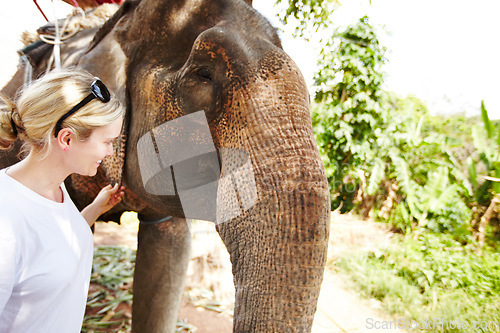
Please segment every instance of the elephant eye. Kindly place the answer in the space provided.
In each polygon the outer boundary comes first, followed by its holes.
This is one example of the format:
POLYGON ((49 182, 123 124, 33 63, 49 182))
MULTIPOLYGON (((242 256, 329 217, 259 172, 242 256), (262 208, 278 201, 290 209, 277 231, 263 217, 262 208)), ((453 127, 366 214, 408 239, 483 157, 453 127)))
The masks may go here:
POLYGON ((208 68, 200 68, 195 72, 202 80, 207 81, 212 81, 213 79, 212 74, 209 70, 208 68))

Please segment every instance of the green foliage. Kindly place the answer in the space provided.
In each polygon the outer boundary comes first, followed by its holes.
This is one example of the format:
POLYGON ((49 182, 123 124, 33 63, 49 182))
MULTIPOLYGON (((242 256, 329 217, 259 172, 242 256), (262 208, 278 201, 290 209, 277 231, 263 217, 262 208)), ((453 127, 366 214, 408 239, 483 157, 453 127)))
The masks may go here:
MULTIPOLYGON (((449 236, 443 235, 425 234, 416 239, 405 237, 397 238, 392 247, 367 253, 357 253, 344 256, 335 264, 343 271, 350 275, 361 290, 367 295, 383 301, 383 305, 390 313, 401 315, 411 320, 424 321, 430 318, 438 318, 448 322, 459 319, 471 324, 475 321, 491 323, 490 330, 485 331, 500 332, 498 315, 500 308, 500 254, 489 252, 482 256, 477 256, 470 248, 464 247, 449 236), (499 326, 494 326, 494 320, 499 326)), ((457 331, 445 328, 436 331, 450 332, 457 331)), ((462 332, 478 332, 471 327, 470 330, 462 330, 462 332)))
POLYGON ((481 104, 481 117, 483 124, 475 124, 472 128, 472 135, 475 151, 467 160, 468 170, 474 187, 475 197, 476 201, 480 204, 487 205, 491 200, 492 194, 500 193, 500 182, 485 181, 485 176, 500 178, 500 131, 489 118, 488 114, 483 101, 481 104))
POLYGON ((330 42, 323 48, 319 65, 320 69, 315 76, 315 85, 319 87, 315 97, 315 102, 332 104, 335 106, 349 103, 345 108, 359 109, 365 106, 376 108, 375 104, 381 97, 381 87, 384 75, 381 69, 386 60, 385 55, 386 49, 380 45, 373 27, 366 16, 359 20, 357 24, 349 26, 342 32, 336 32, 330 42))
MULTIPOLYGON (((385 157, 387 171, 385 175, 387 181, 397 184, 399 188, 397 195, 398 201, 396 208, 390 214, 387 219, 400 229, 409 231, 418 228, 427 228, 437 232, 449 231, 460 235, 466 232, 467 223, 471 218, 471 211, 465 200, 469 194, 466 178, 460 168, 459 162, 455 158, 450 146, 447 142, 453 141, 441 133, 429 133, 424 137, 421 133, 428 132, 427 123, 423 119, 431 116, 420 115, 412 109, 402 110, 397 107, 392 111, 398 113, 400 124, 394 128, 394 132, 388 133, 392 141, 382 137, 378 141, 387 142, 389 149, 381 149, 378 154, 379 158, 385 157)), ((378 206, 372 207, 377 212, 378 206)))
MULTIPOLYGON (((490 203, 493 195, 500 192, 500 182, 489 181, 487 177, 500 178, 500 131, 497 124, 491 122, 483 102, 481 106, 481 117, 477 119, 468 119, 461 115, 451 117, 431 116, 425 104, 415 96, 399 97, 384 90, 383 85, 386 48, 379 43, 376 29, 365 15, 356 23, 342 30, 335 30, 320 52, 319 69, 315 77, 316 90, 312 107, 312 119, 317 142, 325 167, 331 191, 332 209, 341 208, 342 212, 351 211, 389 222, 401 231, 409 232, 423 228, 438 232, 450 232, 462 241, 467 242, 470 233, 474 231, 469 222, 479 219, 490 203)), ((304 30, 332 29, 329 15, 340 3, 335 0, 277 0, 276 4, 287 5, 280 17, 286 25, 295 25, 297 34, 304 35, 304 30)))
POLYGON ((108 289, 116 291, 123 290, 128 285, 132 285, 136 254, 135 251, 125 247, 101 246, 94 250, 94 255, 91 279, 92 282, 98 283, 108 289))
MULTIPOLYGON (((332 36, 325 44, 320 54, 319 69, 315 77, 316 92, 312 109, 312 119, 318 145, 325 167, 331 190, 332 208, 342 207, 342 212, 351 211, 391 222, 397 229, 408 232, 423 228, 439 232, 453 232, 457 239, 466 240, 472 229, 468 222, 478 219, 488 206, 494 193, 500 193, 500 182, 487 181, 485 177, 500 178, 500 131, 498 125, 490 120, 485 105, 481 105, 481 118, 469 119, 461 115, 450 117, 430 116, 426 105, 414 95, 402 98, 383 90, 385 57, 386 49, 379 42, 377 31, 366 16, 341 31, 335 29, 332 36)), ((329 14, 341 4, 336 0, 277 0, 276 4, 285 9, 278 15, 285 24, 295 26, 297 35, 332 27, 329 14)))
POLYGON ((327 173, 331 188, 339 191, 333 194, 332 208, 339 206, 340 202, 344 202, 344 210, 352 209, 351 200, 347 200, 360 185, 358 168, 362 170, 364 163, 375 158, 376 135, 384 125, 384 119, 381 110, 381 102, 384 98, 381 88, 383 74, 379 71, 384 60, 385 49, 379 43, 374 31, 367 17, 362 17, 357 24, 348 27, 345 31, 336 33, 321 53, 320 70, 315 77, 315 83, 318 87, 315 98, 317 104, 313 106, 313 123, 318 144, 326 165, 327 173), (345 176, 353 182, 343 181, 345 176))
MULTIPOLYGON (((440 129, 438 120, 430 116, 424 103, 414 96, 402 98, 383 90, 385 54, 386 49, 379 43, 375 28, 370 24, 368 17, 362 17, 357 24, 347 27, 343 32, 337 32, 331 42, 326 45, 321 54, 320 69, 315 78, 317 89, 312 116, 317 142, 324 161, 332 193, 332 208, 342 207, 343 212, 354 210, 366 216, 375 213, 379 218, 389 221, 400 230, 411 231, 417 228, 426 228, 437 232, 450 231, 461 237, 467 233, 467 224, 471 219, 472 213, 468 203, 473 189, 456 154, 470 137, 457 137, 440 129)), ((448 121, 447 126, 452 129, 459 127, 465 132, 465 122, 459 123, 448 121)))
POLYGON ((130 317, 116 309, 121 305, 126 304, 129 308, 132 304, 132 286, 135 261, 136 255, 135 251, 125 247, 102 246, 95 248, 94 253, 93 264, 91 278, 91 286, 97 286, 97 288, 91 288, 87 300, 87 308, 81 332, 129 332, 131 328, 131 322, 130 317))
POLYGON ((282 0, 275 0, 277 5, 286 3, 289 6, 283 11, 277 15, 284 24, 290 26, 290 25, 295 26, 295 36, 304 36, 308 30, 318 31, 320 29, 328 27, 330 23, 330 13, 341 4, 336 0, 290 0, 286 1, 282 0))
MULTIPOLYGON (((100 246, 94 249, 94 254, 91 278, 91 288, 89 292, 84 320, 81 330, 81 332, 113 332, 120 333, 131 332, 131 314, 119 309, 121 308, 130 309, 132 305, 132 287, 136 256, 136 251, 124 246, 100 246)), ((178 319, 176 327, 176 332, 194 332, 198 329, 193 325, 178 319)))

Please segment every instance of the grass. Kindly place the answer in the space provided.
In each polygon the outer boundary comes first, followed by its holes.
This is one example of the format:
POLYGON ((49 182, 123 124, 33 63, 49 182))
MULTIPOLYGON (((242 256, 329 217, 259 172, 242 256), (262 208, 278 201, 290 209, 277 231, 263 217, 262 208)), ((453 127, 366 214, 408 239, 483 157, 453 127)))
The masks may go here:
POLYGON ((390 314, 404 318, 410 322, 420 323, 438 320, 428 331, 443 332, 500 332, 500 254, 492 252, 485 253, 481 256, 476 255, 471 249, 462 246, 446 235, 427 234, 415 239, 409 237, 395 236, 391 245, 384 248, 367 251, 345 252, 337 259, 329 263, 331 269, 336 269, 350 276, 354 287, 362 292, 365 296, 377 299, 390 314))
POLYGON ((104 246, 95 248, 91 279, 91 283, 88 296, 86 313, 82 328, 82 332, 130 332, 131 326, 132 284, 135 259, 135 251, 125 247, 118 247, 104 246))
POLYGON ((187 288, 185 295, 191 304, 200 307, 220 313, 226 314, 230 316, 234 316, 234 304, 230 304, 226 301, 220 301, 216 300, 215 296, 213 291, 205 288, 187 288))

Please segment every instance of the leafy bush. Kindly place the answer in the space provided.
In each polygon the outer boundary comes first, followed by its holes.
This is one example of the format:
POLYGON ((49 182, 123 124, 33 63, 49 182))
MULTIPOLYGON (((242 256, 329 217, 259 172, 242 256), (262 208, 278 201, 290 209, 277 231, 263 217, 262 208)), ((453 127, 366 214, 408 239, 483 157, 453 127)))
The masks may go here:
POLYGON ((332 39, 321 52, 320 70, 315 77, 315 85, 318 86, 313 107, 313 123, 319 148, 323 158, 332 191, 332 208, 336 208, 343 202, 343 211, 352 210, 352 195, 361 183, 358 174, 358 170, 365 171, 366 162, 374 159, 376 155, 376 138, 384 124, 383 114, 381 104, 384 97, 381 87, 383 80, 383 74, 379 71, 385 60, 385 49, 381 46, 367 17, 362 17, 356 25, 349 26, 345 31, 335 33, 332 39))

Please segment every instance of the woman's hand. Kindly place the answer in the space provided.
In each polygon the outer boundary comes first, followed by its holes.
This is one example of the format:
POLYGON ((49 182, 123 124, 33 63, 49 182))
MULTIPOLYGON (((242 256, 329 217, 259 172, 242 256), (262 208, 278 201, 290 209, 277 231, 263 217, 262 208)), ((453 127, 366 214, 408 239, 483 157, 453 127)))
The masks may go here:
POLYGON ((101 189, 101 190, 94 200, 92 205, 96 205, 99 210, 100 208, 100 215, 108 211, 121 201, 124 195, 123 189, 124 191, 125 187, 123 186, 119 189, 116 183, 115 186, 111 186, 111 183, 105 187, 101 189))
POLYGON ((83 209, 81 213, 89 225, 92 226, 95 222, 98 217, 108 211, 121 201, 124 195, 124 191, 125 187, 123 186, 119 187, 116 183, 114 187, 110 184, 102 188, 102 189, 91 204, 83 209))

